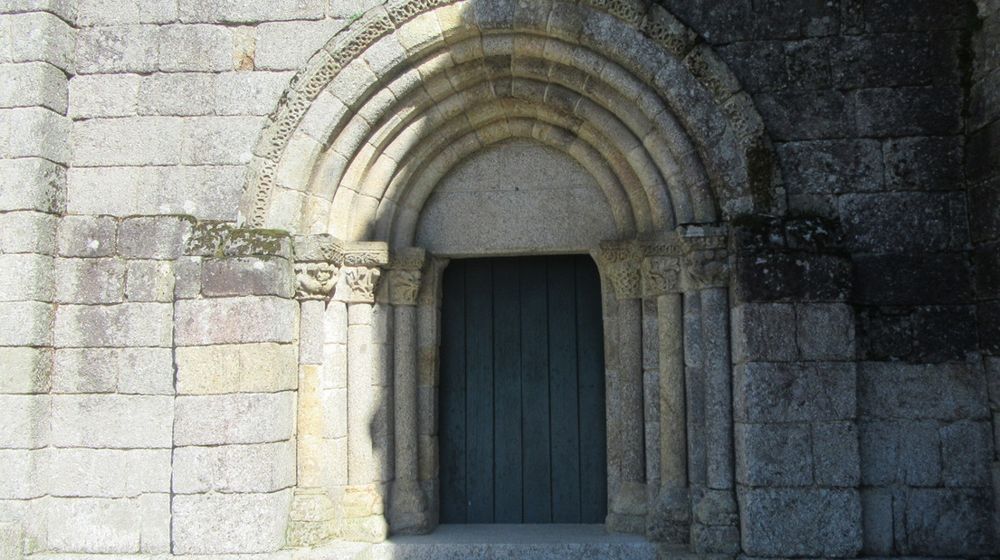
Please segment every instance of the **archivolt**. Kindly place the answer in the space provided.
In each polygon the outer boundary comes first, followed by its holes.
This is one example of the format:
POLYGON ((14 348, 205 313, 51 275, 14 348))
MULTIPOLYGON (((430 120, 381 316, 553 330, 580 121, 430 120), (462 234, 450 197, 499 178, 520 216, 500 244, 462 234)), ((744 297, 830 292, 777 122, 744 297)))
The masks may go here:
POLYGON ((741 213, 779 211, 783 196, 772 180, 770 151, 759 116, 733 77, 715 55, 663 9, 640 0, 534 1, 527 8, 504 0, 408 0, 376 8, 336 37, 297 75, 258 142, 241 211, 248 226, 277 227, 301 233, 331 233, 345 240, 385 240, 398 247, 411 244, 422 206, 440 179, 467 156, 507 138, 527 137, 565 152, 590 172, 602 188, 622 238, 642 236, 687 223, 709 223, 741 213))

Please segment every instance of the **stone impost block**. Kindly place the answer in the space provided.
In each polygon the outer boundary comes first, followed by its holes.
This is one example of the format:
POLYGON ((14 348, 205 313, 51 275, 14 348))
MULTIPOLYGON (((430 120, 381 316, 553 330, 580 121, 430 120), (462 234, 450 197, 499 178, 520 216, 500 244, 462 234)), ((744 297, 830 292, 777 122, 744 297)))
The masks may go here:
POLYGON ((751 486, 807 486, 813 483, 813 458, 811 433, 809 424, 737 424, 735 430, 736 458, 736 475, 738 483, 751 486))
POLYGON ((295 485, 296 479, 296 450, 294 441, 251 445, 228 445, 209 447, 180 447, 175 450, 173 465, 173 491, 178 494, 196 494, 208 492, 235 493, 265 493, 285 489, 295 485))
POLYGON ((292 264, 284 258, 259 258, 238 258, 206 259, 203 264, 202 285, 202 293, 207 296, 272 295, 288 298, 293 296, 295 291, 295 280, 292 264))
POLYGON ((125 303, 103 306, 81 305, 61 305, 56 313, 55 326, 55 345, 61 347, 130 347, 135 346, 158 347, 172 347, 172 305, 163 303, 125 303))
POLYGON ((60 303, 83 304, 109 304, 122 302, 124 297, 125 277, 126 266, 124 260, 117 258, 60 258, 55 261, 56 301, 60 303))
POLYGON ((49 395, 0 395, 0 410, 4 410, 4 422, 0 424, 0 448, 17 449, 28 449, 44 447, 49 444, 50 422, 50 405, 51 401, 49 395))
POLYGON ((221 298, 202 300, 183 300, 176 303, 176 343, 180 346, 256 342, 291 342, 296 340, 298 328, 298 305, 296 301, 270 296, 259 297, 221 298))
POLYGON ((54 308, 51 304, 39 302, 0 302, 0 346, 51 346, 53 337, 52 332, 54 320, 54 308))
POLYGON ((59 222, 58 237, 58 252, 60 256, 69 257, 103 257, 115 254, 117 246, 117 223, 115 219, 105 216, 66 216, 59 222))
POLYGON ((170 395, 174 393, 174 373, 172 352, 170 348, 73 348, 55 350, 52 378, 52 391, 58 393, 95 393, 116 392, 125 394, 170 395))
POLYGON ((962 364, 915 365, 896 362, 867 362, 860 365, 859 373, 859 402, 861 414, 875 418, 960 420, 965 419, 986 419, 989 412, 985 379, 981 370, 962 364))
POLYGON ((45 348, 17 347, 0 347, 0 364, 4 364, 4 373, 0 378, 0 394, 23 394, 44 393, 48 392, 51 386, 52 360, 52 350, 45 348))
POLYGON ((130 260, 127 264, 125 287, 125 296, 128 301, 137 302, 172 302, 174 298, 175 279, 173 271, 174 267, 173 263, 169 261, 149 260, 130 260))
POLYGON ((69 116, 75 119, 85 118, 133 116, 137 114, 137 99, 141 76, 134 74, 101 74, 97 75, 78 75, 69 80, 69 116))
POLYGON ((69 448, 51 450, 47 482, 48 495, 59 497, 104 497, 109 498, 136 497, 145 493, 169 493, 171 477, 171 449, 139 450, 125 450, 69 448))
POLYGON ((46 107, 60 114, 65 114, 67 107, 67 78, 62 70, 46 62, 31 62, 20 64, 0 64, 0 108, 39 106, 46 107))
POLYGON ((83 29, 79 31, 76 53, 76 66, 79 74, 87 74, 133 72, 147 73, 157 70, 157 42, 158 28, 154 25, 123 25, 83 29))
POLYGON ((13 159, 18 158, 40 157, 59 164, 67 164, 70 158, 69 138, 71 126, 71 121, 60 114, 43 107, 32 107, 28 108, 0 109, 0 125, 9 133, 0 140, 0 156, 13 159))
POLYGON ((174 431, 174 441, 176 445, 213 445, 251 443, 265 443, 289 440, 293 436, 295 419, 295 394, 291 392, 276 393, 259 393, 204 396, 181 396, 177 398, 174 431))
POLYGON ((65 196, 66 172, 63 166, 45 159, 32 157, 13 160, 0 161, 0 208, 7 210, 35 210, 43 212, 62 212, 65 207, 65 196))
MULTIPOLYGON (((56 253, 56 232, 59 220, 56 216, 33 211, 14 211, 0 214, 0 253, 35 253, 48 255, 56 253)), ((4 189, 2 184, 4 169, 3 162, 0 162, 0 191, 4 189)), ((0 198, 5 196, 0 192, 0 198)))
POLYGON ((178 554, 262 553, 276 551, 284 545, 286 525, 292 497, 291 489, 267 494, 227 494, 179 495, 174 497, 172 504, 172 519, 173 553, 178 554))
POLYGON ((741 532, 743 549, 747 554, 757 556, 852 556, 861 550, 862 542, 861 500, 857 490, 763 489, 741 491, 740 495, 741 509, 741 532))
POLYGON ((35 254, 0 254, 0 301, 52 301, 54 293, 53 272, 53 260, 50 256, 35 254))
POLYGON ((118 239, 119 251, 122 256, 127 258, 150 259, 175 259, 182 254, 193 229, 193 221, 188 218, 173 216, 149 216, 124 219, 120 227, 118 239))
POLYGON ((289 344, 258 343, 251 344, 180 347, 176 349, 177 378, 176 385, 178 394, 204 394, 275 392, 296 389, 298 375, 295 345, 289 344))
POLYGON ((737 366, 734 371, 735 384, 733 389, 735 418, 739 422, 800 422, 853 419, 856 414, 857 390, 855 365, 848 363, 826 363, 818 362, 809 364, 753 363, 737 366))
POLYGON ((168 396, 112 395, 55 395, 52 404, 52 423, 53 445, 70 447, 113 448, 127 449, 138 448, 168 448, 172 446, 173 398, 168 396))
POLYGON ((791 304, 744 304, 735 308, 732 315, 733 357, 736 362, 753 361, 794 361, 797 357, 797 350, 795 344, 795 310, 791 304))

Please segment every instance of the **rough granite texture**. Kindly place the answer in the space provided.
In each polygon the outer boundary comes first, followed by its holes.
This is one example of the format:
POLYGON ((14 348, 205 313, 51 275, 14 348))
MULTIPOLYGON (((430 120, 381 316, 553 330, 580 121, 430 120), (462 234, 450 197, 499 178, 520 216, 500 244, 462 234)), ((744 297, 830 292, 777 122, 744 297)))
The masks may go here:
MULTIPOLYGON (((0 3, 0 466, 0 559, 239 558, 296 559, 394 557, 387 533, 433 530, 438 506, 437 376, 441 256, 588 252, 602 273, 608 401, 609 529, 643 535, 653 543, 595 544, 594 554, 700 558, 987 557, 1000 552, 1000 3, 995 0, 588 0, 579 2, 316 0, 6 0, 0 3)), ((404 556, 506 554, 517 547, 445 543, 404 556)), ((569 558, 576 548, 519 552, 569 558)))

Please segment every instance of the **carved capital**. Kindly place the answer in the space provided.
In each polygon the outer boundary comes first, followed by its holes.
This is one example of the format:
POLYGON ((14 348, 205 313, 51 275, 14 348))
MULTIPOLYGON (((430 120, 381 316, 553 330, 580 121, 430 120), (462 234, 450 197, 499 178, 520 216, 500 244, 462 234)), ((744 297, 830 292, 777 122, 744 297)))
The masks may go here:
POLYGON ((381 276, 381 271, 378 267, 356 266, 346 266, 343 270, 345 284, 348 289, 345 299, 348 303, 374 303, 379 280, 381 276))
POLYGON ((726 229, 716 227, 690 226, 681 232, 684 248, 684 255, 682 260, 683 278, 683 285, 686 290, 698 290, 707 288, 724 287, 728 285, 730 270, 728 258, 726 229))
POLYGON ((303 300, 326 300, 330 298, 336 286, 338 277, 338 269, 336 265, 326 262, 297 262, 294 266, 296 277, 296 298, 303 300))
POLYGON ((642 292, 644 297, 654 297, 682 291, 681 282, 681 267, 680 258, 675 256, 647 256, 642 263, 642 292))
POLYGON ((394 250, 390 255, 389 264, 389 301, 394 305, 416 305, 420 291, 421 281, 421 272, 426 259, 426 251, 421 248, 414 247, 394 250))
POLYGON ((618 299, 634 299, 642 297, 641 265, 642 253, 638 243, 634 241, 625 241, 623 242, 606 242, 601 244, 598 259, 604 271, 611 283, 618 299))

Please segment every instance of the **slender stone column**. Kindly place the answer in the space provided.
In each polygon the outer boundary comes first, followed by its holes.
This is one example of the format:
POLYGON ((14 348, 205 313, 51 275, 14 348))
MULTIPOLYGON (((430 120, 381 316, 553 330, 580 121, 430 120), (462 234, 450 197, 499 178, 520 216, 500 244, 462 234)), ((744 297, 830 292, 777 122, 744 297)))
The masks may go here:
POLYGON ((685 254, 682 261, 683 275, 682 282, 686 291, 696 294, 700 308, 700 336, 701 350, 700 371, 703 381, 704 400, 703 404, 704 430, 703 446, 705 455, 703 487, 699 488, 694 509, 696 513, 692 534, 694 551, 701 553, 733 553, 739 550, 739 532, 737 526, 737 509, 734 491, 733 405, 730 353, 730 338, 728 292, 729 265, 724 233, 711 228, 693 227, 684 232, 685 254))
POLYGON ((641 252, 636 242, 603 242, 597 259, 614 292, 614 300, 605 299, 605 314, 608 428, 608 452, 610 465, 608 482, 609 502, 608 527, 613 530, 634 533, 644 533, 647 509, 644 436, 642 348, 641 252))
MULTIPOLYGON (((325 456, 323 441, 326 420, 321 399, 320 374, 324 333, 323 314, 326 300, 331 296, 338 277, 336 264, 321 260, 312 262, 304 261, 296 263, 297 287, 296 294, 301 304, 298 399, 297 416, 297 483, 294 493, 287 533, 288 544, 292 546, 315 546, 331 539, 334 535, 334 507, 324 483, 324 470, 330 467, 329 458, 325 456)), ((302 258, 322 258, 322 256, 303 254, 302 258)))
POLYGON ((391 529, 395 533, 407 533, 420 532, 426 527, 426 505, 419 481, 418 431, 419 427, 418 404, 417 319, 417 306, 421 282, 421 272, 425 255, 421 248, 393 251, 390 261, 389 282, 389 297, 394 309, 395 322, 394 355, 395 447, 395 477, 392 488, 390 514, 391 529))

